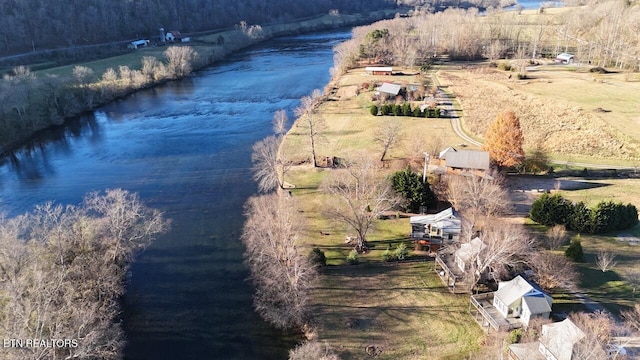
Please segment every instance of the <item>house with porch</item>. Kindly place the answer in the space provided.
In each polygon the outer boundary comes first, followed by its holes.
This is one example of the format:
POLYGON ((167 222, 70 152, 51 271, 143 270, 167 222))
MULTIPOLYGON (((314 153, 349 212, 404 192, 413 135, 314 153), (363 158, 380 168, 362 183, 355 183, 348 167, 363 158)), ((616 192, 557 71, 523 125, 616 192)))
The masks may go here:
POLYGON ((491 328, 498 330, 508 330, 528 326, 531 320, 536 318, 549 319, 553 301, 552 297, 541 289, 535 284, 519 275, 512 280, 499 282, 497 291, 491 293, 481 294, 471 296, 472 312, 477 322, 488 332, 491 328))
POLYGON ((451 207, 436 214, 423 215, 410 217, 411 232, 410 237, 414 239, 431 239, 435 243, 442 243, 442 241, 451 242, 458 241, 461 231, 461 219, 458 213, 451 207))
POLYGON ((365 67, 365 72, 370 75, 392 75, 393 71, 393 67, 380 67, 373 66, 369 67, 365 67))

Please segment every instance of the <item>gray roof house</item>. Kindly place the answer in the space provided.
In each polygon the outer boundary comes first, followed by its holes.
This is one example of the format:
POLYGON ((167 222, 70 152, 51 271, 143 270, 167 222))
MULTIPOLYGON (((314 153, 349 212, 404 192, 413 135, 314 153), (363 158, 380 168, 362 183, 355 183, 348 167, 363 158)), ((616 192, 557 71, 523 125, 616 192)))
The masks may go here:
POLYGON ((459 150, 453 147, 449 147, 439 153, 439 158, 444 161, 444 167, 465 170, 478 170, 487 171, 490 167, 490 159, 488 151, 466 150, 459 150))
POLYGON ((423 215, 410 217, 411 233, 411 237, 415 239, 436 238, 452 241, 457 241, 461 231, 461 220, 459 214, 452 208, 448 208, 436 214, 423 215))
POLYGON ((560 62, 563 64, 569 64, 573 62, 574 56, 574 55, 566 53, 561 53, 556 57, 556 61, 560 62))
POLYGON ((475 309, 472 309, 472 314, 477 322, 488 332, 490 328, 497 330, 508 330, 528 326, 531 320, 538 318, 548 319, 550 315, 553 299, 545 292, 533 283, 528 281, 520 275, 509 281, 503 281, 498 284, 498 290, 492 293, 479 294, 471 296, 471 303, 475 309))
MULTIPOLYGON (((586 337, 583 331, 569 319, 562 320, 564 321, 543 325, 540 338, 538 343, 526 343, 509 345, 508 350, 509 359, 516 360, 579 360, 583 359, 583 354, 576 350, 576 345, 586 337)), ((592 344, 588 348, 591 358, 596 359, 607 359, 608 357, 603 348, 598 344, 592 344)))
POLYGON ((520 318, 520 322, 527 326, 530 320, 536 317, 549 318, 553 301, 551 297, 537 286, 518 275, 517 277, 509 281, 499 282, 498 289, 494 294, 493 305, 504 318, 512 317, 516 318, 520 318))
POLYGON ((396 96, 400 93, 401 85, 397 84, 388 83, 384 82, 379 88, 375 89, 381 93, 384 93, 389 95, 396 96))

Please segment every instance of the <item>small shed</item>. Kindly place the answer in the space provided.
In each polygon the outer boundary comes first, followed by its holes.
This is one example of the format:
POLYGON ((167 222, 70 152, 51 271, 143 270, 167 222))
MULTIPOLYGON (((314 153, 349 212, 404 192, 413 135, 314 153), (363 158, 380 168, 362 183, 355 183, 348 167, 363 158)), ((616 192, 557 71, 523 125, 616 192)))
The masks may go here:
POLYGON ((393 71, 393 67, 366 67, 365 70, 367 74, 372 75, 392 75, 393 71))
POLYGON ((376 89, 376 90, 382 93, 388 94, 393 96, 397 96, 399 94, 401 87, 402 86, 398 84, 386 83, 386 82, 376 89))
POLYGON ((490 167, 490 157, 488 151, 466 150, 459 150, 452 147, 450 147, 440 152, 439 157, 444 162, 443 166, 449 168, 467 170, 475 170, 488 171, 490 167))
POLYGON ((574 55, 572 54, 564 53, 560 53, 556 58, 555 60, 563 64, 569 64, 573 63, 574 55))
POLYGON ((479 237, 476 237, 469 242, 462 244, 460 248, 454 253, 454 260, 459 269, 463 272, 466 272, 477 258, 478 256, 486 246, 479 237))

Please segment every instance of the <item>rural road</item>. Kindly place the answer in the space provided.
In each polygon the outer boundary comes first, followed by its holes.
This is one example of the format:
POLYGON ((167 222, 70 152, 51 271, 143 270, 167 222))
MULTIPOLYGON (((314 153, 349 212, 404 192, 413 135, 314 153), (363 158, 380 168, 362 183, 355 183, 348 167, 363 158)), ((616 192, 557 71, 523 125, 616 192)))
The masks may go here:
MULTIPOLYGON (((434 83, 438 86, 438 91, 436 95, 436 98, 441 107, 446 110, 450 117, 453 131, 467 144, 481 147, 483 143, 474 139, 466 134, 463 130, 461 124, 462 114, 462 110, 456 110, 453 104, 455 98, 450 94, 440 89, 440 84, 436 74, 433 74, 434 83)), ((551 164, 582 168, 601 169, 629 170, 631 171, 638 170, 638 167, 607 164, 600 164, 577 162, 557 160, 550 160, 551 164)))

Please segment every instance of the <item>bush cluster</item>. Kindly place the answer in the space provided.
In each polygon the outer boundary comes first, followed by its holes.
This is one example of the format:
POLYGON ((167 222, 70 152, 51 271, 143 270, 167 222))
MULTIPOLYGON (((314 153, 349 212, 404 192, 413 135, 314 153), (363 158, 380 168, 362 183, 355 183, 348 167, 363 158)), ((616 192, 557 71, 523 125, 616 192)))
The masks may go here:
POLYGON ((359 262, 358 252, 354 249, 348 254, 347 259, 348 264, 352 265, 356 265, 360 263, 359 262))
POLYGON ((544 194, 532 204, 530 212, 530 218, 538 223, 550 226, 560 224, 565 225, 567 229, 579 232, 596 234, 619 230, 628 229, 638 224, 638 213, 636 207, 630 204, 615 203, 611 201, 602 201, 592 209, 587 207, 584 202, 573 203, 558 194, 552 195, 544 194))
POLYGON ((401 243, 396 246, 396 249, 392 251, 389 247, 384 251, 382 257, 383 257, 383 261, 388 262, 398 261, 402 261, 406 259, 408 255, 408 250, 406 244, 401 243))
POLYGON ((420 176, 407 167, 404 171, 398 171, 391 176, 392 188, 408 202, 401 207, 406 211, 417 213, 422 206, 428 207, 436 203, 437 199, 428 182, 423 182, 420 176))
POLYGON ((319 267, 323 267, 326 266, 326 256, 324 252, 320 248, 316 247, 314 248, 313 248, 308 257, 310 262, 315 266, 319 267))
POLYGON ((410 103, 404 103, 402 104, 384 104, 379 107, 373 104, 370 108, 371 114, 375 116, 378 112, 382 115, 404 116, 415 117, 436 118, 440 118, 440 109, 436 107, 437 108, 428 108, 423 111, 418 107, 412 109, 410 103))

